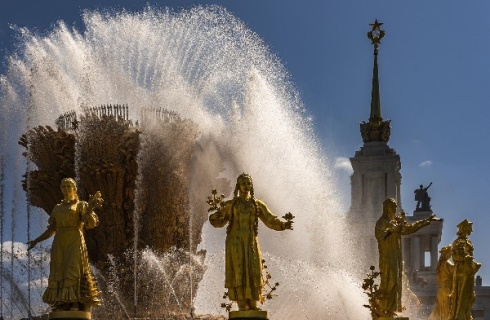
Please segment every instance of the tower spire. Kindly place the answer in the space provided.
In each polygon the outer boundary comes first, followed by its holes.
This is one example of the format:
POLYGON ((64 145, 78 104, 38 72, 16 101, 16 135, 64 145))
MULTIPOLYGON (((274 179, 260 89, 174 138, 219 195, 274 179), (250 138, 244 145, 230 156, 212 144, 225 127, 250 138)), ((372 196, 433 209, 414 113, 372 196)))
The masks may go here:
POLYGON ((386 32, 379 27, 384 24, 379 22, 375 18, 375 22, 371 24, 372 30, 367 33, 368 38, 371 40, 374 48, 374 53, 373 76, 372 83, 371 106, 369 122, 362 122, 360 125, 361 133, 364 142, 379 141, 387 142, 389 140, 390 130, 390 121, 383 121, 381 114, 381 108, 379 84, 378 71, 378 47, 386 32))
POLYGON ((381 108, 379 87, 378 68, 378 47, 382 38, 383 38, 385 34, 384 30, 379 27, 384 24, 377 21, 379 20, 375 19, 375 22, 371 24, 372 30, 368 33, 368 37, 371 41, 374 47, 374 56, 373 73, 372 86, 371 107, 371 111, 370 118, 381 118, 381 108))
POLYGON ((371 105, 371 111, 370 118, 374 118, 378 117, 381 118, 381 109, 380 96, 379 87, 378 70, 377 53, 375 50, 374 58, 373 75, 372 84, 371 105))

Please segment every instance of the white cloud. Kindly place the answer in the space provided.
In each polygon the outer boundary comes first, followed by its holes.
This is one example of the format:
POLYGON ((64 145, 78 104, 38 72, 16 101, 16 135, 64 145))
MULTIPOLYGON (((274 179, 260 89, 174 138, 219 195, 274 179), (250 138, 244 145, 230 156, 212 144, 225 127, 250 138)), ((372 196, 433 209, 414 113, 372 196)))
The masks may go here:
POLYGON ((426 168, 431 166, 432 165, 432 161, 428 160, 424 161, 419 164, 419 167, 426 168))
POLYGON ((353 172, 352 166, 350 161, 349 158, 341 157, 337 157, 335 160, 334 164, 334 168, 336 169, 343 170, 350 174, 354 173, 353 172))

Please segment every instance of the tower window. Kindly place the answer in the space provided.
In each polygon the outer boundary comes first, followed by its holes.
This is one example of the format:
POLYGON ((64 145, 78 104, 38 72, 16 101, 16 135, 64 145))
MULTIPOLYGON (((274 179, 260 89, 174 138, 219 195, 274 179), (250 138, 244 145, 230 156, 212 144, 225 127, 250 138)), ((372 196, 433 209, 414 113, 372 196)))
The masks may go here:
POLYGON ((431 252, 429 251, 425 251, 424 260, 424 267, 429 268, 431 267, 431 252))

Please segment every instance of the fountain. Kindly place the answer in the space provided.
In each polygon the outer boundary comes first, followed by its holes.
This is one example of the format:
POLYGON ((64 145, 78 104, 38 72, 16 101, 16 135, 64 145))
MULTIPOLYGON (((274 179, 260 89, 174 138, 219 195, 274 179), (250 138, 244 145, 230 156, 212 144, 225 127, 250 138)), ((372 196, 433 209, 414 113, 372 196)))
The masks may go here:
POLYGON ((307 119, 301 100, 284 68, 259 37, 223 8, 211 6, 179 11, 148 9, 138 13, 84 13, 85 32, 74 31, 61 22, 49 35, 41 37, 21 28, 20 52, 9 57, 7 73, 0 78, 2 174, 2 253, 10 251, 12 259, 2 256, 1 264, 14 266, 1 270, 17 279, 2 280, 2 304, 11 309, 3 311, 5 319, 30 316, 13 305, 13 282, 31 291, 25 296, 33 315, 45 312, 38 296, 45 285, 46 269, 45 265, 46 249, 34 251, 26 268, 31 279, 23 279, 14 271, 20 263, 3 228, 11 225, 10 239, 26 242, 22 235, 39 233, 35 226, 48 217, 37 206, 48 212, 59 195, 39 196, 38 181, 50 185, 62 175, 75 175, 84 198, 96 188, 100 188, 106 201, 108 196, 119 200, 99 212, 101 224, 105 221, 113 231, 105 235, 100 227, 86 234, 95 276, 106 293, 104 306, 93 315, 101 320, 116 315, 121 318, 162 317, 166 310, 174 315, 190 317, 200 314, 224 315, 222 308, 225 230, 210 230, 205 199, 211 189, 217 188, 229 198, 236 175, 245 171, 254 175, 254 187, 273 212, 295 212, 295 232, 280 236, 260 227, 259 234, 263 254, 272 275, 282 285, 277 289, 278 296, 264 305, 271 319, 369 319, 358 274, 367 268, 356 259, 356 237, 349 234, 325 155, 314 137, 312 125, 307 119), (54 162, 36 162, 32 157, 33 148, 45 149, 44 136, 62 151, 53 158, 57 166, 52 175, 41 174, 54 162), (122 185, 123 194, 110 194, 113 184, 122 185), (162 226, 174 228, 159 237, 162 226), (153 299, 153 293, 166 297, 161 302, 153 299), (21 191, 23 187, 30 192, 26 200, 21 191), (168 216, 178 221, 172 224, 164 221, 168 216), (177 234, 174 239, 165 239, 167 234, 177 234), (171 182, 175 189, 164 189, 171 182), (116 148, 121 154, 110 153, 116 148))

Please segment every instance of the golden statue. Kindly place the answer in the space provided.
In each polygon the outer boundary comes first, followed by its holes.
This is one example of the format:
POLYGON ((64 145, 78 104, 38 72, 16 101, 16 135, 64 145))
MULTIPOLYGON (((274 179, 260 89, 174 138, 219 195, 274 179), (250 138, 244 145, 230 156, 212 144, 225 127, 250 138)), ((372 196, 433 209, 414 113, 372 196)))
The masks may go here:
POLYGON ((42 297, 43 301, 51 305, 53 311, 82 311, 89 312, 93 306, 100 305, 99 292, 90 270, 87 251, 82 228, 94 228, 98 223, 98 218, 93 209, 101 206, 103 200, 99 191, 89 198, 89 202, 80 201, 77 194, 77 188, 75 180, 70 178, 64 178, 61 183, 61 188, 64 198, 53 210, 48 221, 48 227, 46 231, 34 240, 28 242, 28 250, 32 249, 36 244, 55 235, 52 245, 51 251, 50 272, 48 280, 48 285, 42 297))
POLYGON ((452 243, 452 257, 455 264, 452 286, 452 290, 450 297, 451 315, 449 319, 454 320, 469 320, 473 319, 471 313, 472 306, 475 301, 474 281, 475 275, 481 266, 481 264, 476 262, 473 258, 473 254, 474 248, 471 242, 468 238, 472 231, 472 223, 466 219, 458 225, 457 239, 452 243))
MULTIPOLYGON (((263 264, 257 236, 259 219, 270 229, 281 231, 292 228, 293 220, 282 221, 269 210, 265 203, 255 198, 252 177, 244 173, 237 178, 233 199, 221 203, 221 207, 214 206, 210 210, 215 212, 208 217, 212 227, 220 228, 228 224, 226 241, 225 278, 225 286, 228 290, 229 299, 237 302, 240 311, 258 310, 257 301, 264 302, 264 297, 262 293, 264 282, 262 275, 263 264)), ((214 204, 210 196, 207 203, 214 204)), ((225 197, 221 196, 220 201, 225 197)), ((215 189, 212 194, 216 194, 215 189)))
POLYGON ((429 320, 445 320, 450 319, 450 302, 449 297, 452 290, 453 275, 454 269, 454 264, 450 261, 451 255, 452 245, 447 245, 440 250, 440 256, 439 261, 437 267, 437 277, 438 289, 437 293, 436 302, 434 309, 428 319, 429 320))
POLYGON ((380 301, 380 308, 385 316, 393 316, 402 311, 402 305, 401 301, 402 291, 402 281, 403 265, 401 245, 401 236, 413 233, 424 227, 429 225, 431 221, 439 220, 433 214, 426 219, 417 221, 410 225, 406 220, 404 212, 400 216, 396 216, 397 203, 392 197, 383 202, 383 213, 381 218, 377 221, 375 229, 375 236, 378 242, 379 256, 379 268, 381 275, 380 289, 382 297, 380 301))

